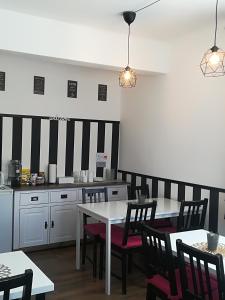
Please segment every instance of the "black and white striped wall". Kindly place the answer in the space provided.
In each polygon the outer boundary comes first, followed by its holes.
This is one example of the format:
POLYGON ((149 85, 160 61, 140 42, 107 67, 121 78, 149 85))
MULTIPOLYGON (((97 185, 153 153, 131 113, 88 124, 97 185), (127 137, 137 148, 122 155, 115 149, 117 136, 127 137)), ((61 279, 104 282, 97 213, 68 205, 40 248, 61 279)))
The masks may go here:
POLYGON ((108 168, 117 169, 118 161, 119 133, 119 121, 75 119, 70 119, 70 121, 54 120, 50 120, 49 117, 0 114, 0 168, 7 177, 8 171, 8 162, 12 159, 16 159, 21 160, 23 168, 30 168, 32 173, 36 173, 39 171, 47 172, 49 162, 57 165, 57 176, 68 176, 72 175, 74 171, 86 170, 90 170, 97 174, 97 176, 101 176, 103 169, 96 170, 96 152, 105 152, 108 156, 106 167, 108 168))

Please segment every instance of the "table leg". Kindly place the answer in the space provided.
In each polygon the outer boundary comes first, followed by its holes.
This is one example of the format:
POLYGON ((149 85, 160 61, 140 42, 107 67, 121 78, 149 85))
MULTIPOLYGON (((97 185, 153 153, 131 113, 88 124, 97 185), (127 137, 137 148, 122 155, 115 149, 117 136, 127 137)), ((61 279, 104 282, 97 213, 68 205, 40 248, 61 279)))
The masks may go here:
POLYGON ((45 293, 41 293, 43 294, 37 294, 36 296, 36 300, 45 300, 45 293))
POLYGON ((80 230, 81 230, 80 226, 81 222, 81 213, 79 209, 80 208, 77 208, 76 225, 76 269, 79 270, 80 270, 80 230))
POLYGON ((107 221, 106 226, 106 278, 105 287, 105 291, 107 295, 110 295, 111 291, 111 225, 110 221, 107 221))

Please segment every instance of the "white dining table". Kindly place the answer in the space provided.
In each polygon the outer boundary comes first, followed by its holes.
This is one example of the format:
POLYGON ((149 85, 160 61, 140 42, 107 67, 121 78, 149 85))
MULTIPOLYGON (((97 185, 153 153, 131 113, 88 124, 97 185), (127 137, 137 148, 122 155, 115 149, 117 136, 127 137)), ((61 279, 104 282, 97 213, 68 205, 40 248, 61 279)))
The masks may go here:
MULTIPOLYGON (((177 253, 176 242, 177 239, 181 239, 183 243, 184 243, 190 246, 193 246, 194 244, 204 242, 202 243, 207 243, 207 235, 208 231, 203 229, 198 229, 200 230, 194 230, 190 231, 180 232, 170 234, 171 246, 174 255, 178 254, 177 253)), ((219 235, 219 244, 224 244, 225 246, 225 237, 221 235, 219 235)), ((215 270, 215 266, 214 265, 210 265, 210 267, 213 269, 211 270, 215 270)), ((223 257, 223 262, 225 267, 225 257, 223 257)))
MULTIPOLYGON (((77 207, 76 232, 76 269, 80 271, 80 249, 81 227, 81 222, 84 213, 92 217, 98 221, 104 222, 106 225, 106 270, 105 291, 107 295, 111 295, 111 224, 117 224, 124 223, 126 217, 128 200, 121 201, 117 201, 94 203, 78 204, 77 207)), ((163 198, 151 198, 144 201, 151 201, 156 200, 157 202, 156 214, 155 218, 157 219, 171 217, 175 217, 179 215, 180 206, 180 202, 171 199, 163 198)), ((133 202, 135 200, 130 200, 133 202)))
MULTIPOLYGON (((46 293, 54 291, 54 283, 35 265, 23 251, 17 251, 13 252, 0 253, 0 265, 4 265, 4 268, 7 267, 9 268, 11 272, 9 276, 12 276, 22 274, 27 269, 31 269, 33 272, 32 295, 35 295, 37 300, 44 300, 46 293)), ((22 296, 23 288, 19 287, 10 291, 10 299, 20 299, 22 296)), ((0 294, 0 299, 2 299, 2 291, 0 294)))

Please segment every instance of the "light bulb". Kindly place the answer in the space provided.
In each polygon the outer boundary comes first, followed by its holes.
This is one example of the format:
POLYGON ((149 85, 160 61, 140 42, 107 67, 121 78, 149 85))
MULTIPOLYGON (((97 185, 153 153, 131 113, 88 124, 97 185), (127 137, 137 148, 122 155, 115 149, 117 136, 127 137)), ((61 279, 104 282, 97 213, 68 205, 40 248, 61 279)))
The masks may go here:
POLYGON ((211 65, 215 65, 219 64, 220 60, 220 57, 218 53, 217 52, 213 52, 210 56, 209 58, 209 62, 211 65))
POLYGON ((128 71, 125 71, 124 76, 125 80, 129 80, 131 77, 130 70, 126 70, 128 71))

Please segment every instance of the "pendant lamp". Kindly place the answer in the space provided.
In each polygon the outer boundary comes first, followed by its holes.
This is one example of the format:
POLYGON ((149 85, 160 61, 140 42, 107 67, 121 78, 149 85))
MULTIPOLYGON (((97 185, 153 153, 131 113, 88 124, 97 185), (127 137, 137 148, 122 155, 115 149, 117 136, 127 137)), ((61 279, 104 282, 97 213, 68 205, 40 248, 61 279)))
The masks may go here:
POLYGON ((217 41, 217 33, 218 13, 218 0, 216 0, 216 18, 215 27, 214 44, 212 48, 211 48, 205 53, 200 65, 202 72, 205 77, 215 77, 224 76, 225 74, 225 52, 217 47, 216 43, 217 41))
POLYGON ((134 70, 129 66, 130 54, 130 26, 136 18, 136 13, 132 11, 125 11, 127 12, 123 12, 123 16, 124 20, 128 25, 129 29, 128 30, 128 62, 126 67, 120 72, 119 77, 119 85, 124 88, 131 88, 136 86, 136 82, 137 78, 134 70))

